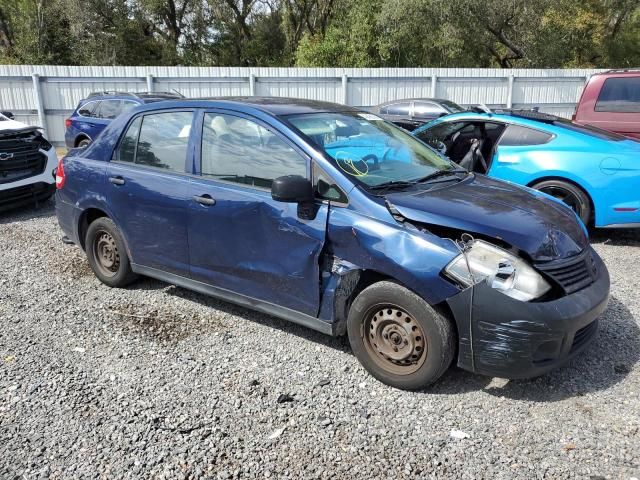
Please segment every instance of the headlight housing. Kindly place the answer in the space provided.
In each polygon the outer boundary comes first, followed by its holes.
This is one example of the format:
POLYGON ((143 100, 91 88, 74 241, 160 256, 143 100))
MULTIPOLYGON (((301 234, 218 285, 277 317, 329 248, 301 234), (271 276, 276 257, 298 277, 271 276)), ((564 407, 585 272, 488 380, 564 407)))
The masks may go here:
POLYGON ((465 286, 469 286, 486 280, 491 287, 513 298, 523 301, 529 301, 540 297, 552 288, 545 279, 522 259, 503 249, 481 240, 473 240, 465 252, 460 254, 445 267, 445 273, 451 278, 465 286))

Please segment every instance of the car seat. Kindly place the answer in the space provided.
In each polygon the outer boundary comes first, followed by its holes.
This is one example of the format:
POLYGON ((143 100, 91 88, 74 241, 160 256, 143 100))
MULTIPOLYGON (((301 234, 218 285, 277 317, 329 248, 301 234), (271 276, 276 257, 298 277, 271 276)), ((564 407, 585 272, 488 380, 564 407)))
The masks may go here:
POLYGON ((482 125, 475 125, 469 148, 467 152, 459 163, 462 167, 470 171, 482 173, 486 173, 488 169, 488 166, 485 158, 482 152, 486 139, 486 134, 482 125))

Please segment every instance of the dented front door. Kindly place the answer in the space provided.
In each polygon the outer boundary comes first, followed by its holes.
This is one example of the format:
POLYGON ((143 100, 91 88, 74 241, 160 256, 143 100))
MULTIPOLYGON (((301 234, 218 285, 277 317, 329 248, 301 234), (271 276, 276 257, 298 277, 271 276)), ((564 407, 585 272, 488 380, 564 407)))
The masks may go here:
POLYGON ((273 180, 283 175, 299 175, 309 178, 309 159, 291 141, 267 124, 258 119, 230 111, 209 111, 200 115, 201 140, 191 181, 192 200, 189 207, 188 227, 191 276, 195 279, 261 301, 292 309, 313 316, 317 315, 319 307, 319 257, 325 240, 327 219, 327 205, 319 203, 313 219, 299 219, 297 204, 274 201, 271 196, 270 187, 273 180))
POLYGON ((216 201, 214 205, 204 206, 193 200, 189 215, 189 237, 191 272, 194 279, 260 300, 272 303, 311 315, 316 317, 319 307, 319 255, 325 240, 327 216, 327 205, 320 205, 314 220, 302 220, 297 217, 297 205, 273 201, 268 191, 195 179, 192 184, 193 195, 208 195, 216 201))

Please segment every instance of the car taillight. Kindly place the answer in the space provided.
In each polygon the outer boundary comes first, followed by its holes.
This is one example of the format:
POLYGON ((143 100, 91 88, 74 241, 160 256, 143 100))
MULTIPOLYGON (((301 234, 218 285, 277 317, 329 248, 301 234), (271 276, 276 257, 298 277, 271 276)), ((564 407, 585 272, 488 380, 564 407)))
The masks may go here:
POLYGON ((56 183, 56 188, 59 189, 63 188, 66 179, 63 164, 63 158, 59 158, 58 165, 56 169, 56 173, 55 177, 56 183))
POLYGON ((70 118, 66 118, 68 119, 65 119, 65 127, 66 129, 70 128, 72 121, 70 118))

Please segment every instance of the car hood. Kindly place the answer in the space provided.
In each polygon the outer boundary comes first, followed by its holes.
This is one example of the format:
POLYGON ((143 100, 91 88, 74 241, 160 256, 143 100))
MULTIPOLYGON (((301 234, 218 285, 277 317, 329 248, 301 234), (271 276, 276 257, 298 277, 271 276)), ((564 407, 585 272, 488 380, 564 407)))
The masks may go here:
POLYGON ((23 123, 8 119, 6 120, 0 120, 0 132, 7 131, 19 131, 30 127, 23 123))
POLYGON ((588 246, 588 239, 584 229, 570 209, 543 194, 527 188, 479 175, 474 175, 454 185, 417 191, 396 192, 386 195, 387 202, 401 215, 414 222, 448 228, 501 240, 524 252, 535 262, 544 262, 576 255, 588 246))

